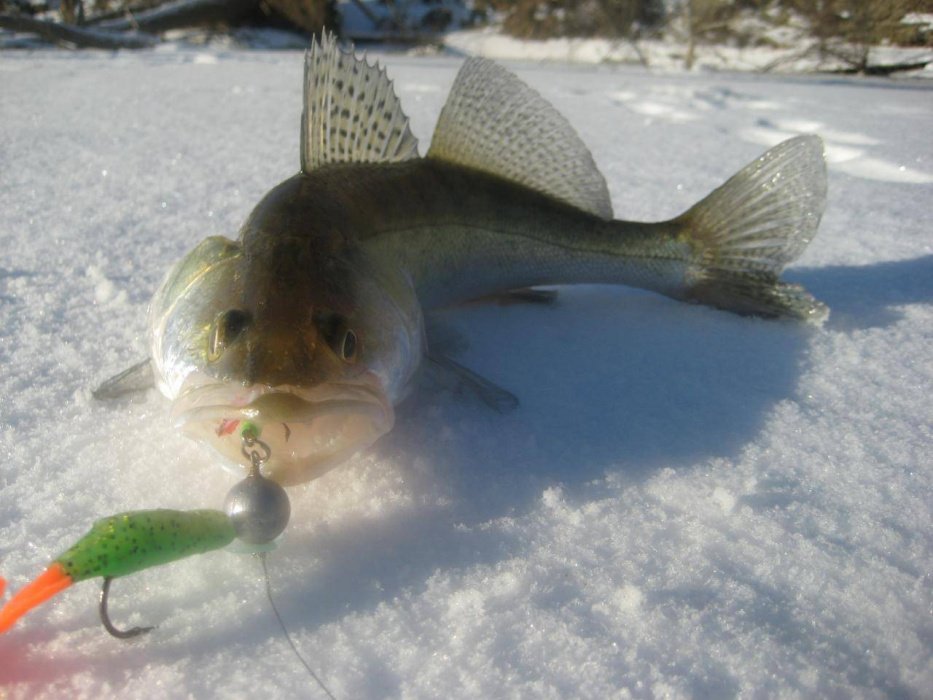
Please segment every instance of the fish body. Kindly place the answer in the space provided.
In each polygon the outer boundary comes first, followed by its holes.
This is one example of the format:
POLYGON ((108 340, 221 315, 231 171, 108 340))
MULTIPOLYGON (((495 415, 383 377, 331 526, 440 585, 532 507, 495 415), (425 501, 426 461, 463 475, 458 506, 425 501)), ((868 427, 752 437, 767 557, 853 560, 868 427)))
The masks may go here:
MULTIPOLYGON (((314 238, 313 230, 322 222, 345 243, 355 259, 365 258, 369 267, 401 272, 408 280, 420 307, 429 310, 507 290, 536 285, 593 282, 628 284, 653 289, 674 296, 684 291, 684 271, 691 249, 676 227, 666 222, 651 224, 605 220, 528 189, 483 173, 425 158, 396 164, 331 166, 310 175, 300 174, 275 187, 257 207, 245 226, 243 240, 246 251, 257 245, 274 247, 283 230, 310 229, 300 239, 310 258, 320 258, 314 238)), ((279 249, 271 257, 299 257, 279 249)), ((295 270, 296 275, 307 274, 302 262, 295 270)))
POLYGON ((240 426, 260 431, 272 454, 263 469, 285 486, 313 479, 373 442, 393 426, 393 407, 405 394, 427 350, 423 317, 426 310, 533 285, 587 283, 625 284, 745 314, 821 321, 827 309, 799 287, 780 282, 779 273, 814 236, 825 201, 826 185, 821 143, 817 137, 798 137, 772 149, 680 217, 661 223, 614 221, 606 186, 588 151, 563 118, 537 94, 499 66, 477 58, 467 62, 457 78, 426 157, 422 157, 384 71, 342 51, 329 36, 307 54, 300 173, 276 186, 256 205, 235 241, 209 237, 171 270, 150 306, 151 366, 158 388, 173 401, 173 419, 188 434, 211 445, 233 464, 250 464, 241 447, 240 426))

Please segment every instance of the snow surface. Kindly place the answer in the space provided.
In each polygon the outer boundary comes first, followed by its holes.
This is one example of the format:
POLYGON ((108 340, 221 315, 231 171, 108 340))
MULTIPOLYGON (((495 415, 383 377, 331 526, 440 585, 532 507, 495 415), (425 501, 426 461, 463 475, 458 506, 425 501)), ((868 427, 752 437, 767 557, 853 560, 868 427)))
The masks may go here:
MULTIPOLYGON (((929 213, 933 182, 933 90, 926 84, 892 81, 715 74, 657 75, 636 68, 516 64, 512 67, 570 118, 604 169, 618 217, 659 220, 679 213, 780 137, 807 130, 825 135, 830 164, 830 201, 819 236, 787 275, 830 304, 834 313, 823 329, 743 318, 623 288, 587 287, 563 290, 557 308, 475 306, 444 313, 444 321, 471 341, 460 361, 520 395, 520 409, 499 416, 472 398, 427 386, 401 406, 397 428, 371 450, 305 488, 293 490, 293 516, 287 538, 269 561, 278 602, 300 649, 339 698, 928 697, 933 684, 931 594, 933 243, 929 213)), ((155 392, 114 403, 93 402, 89 389, 143 355, 146 301, 168 266, 207 234, 233 234, 263 192, 297 170, 301 55, 164 49, 144 54, 7 53, 0 56, 0 455, 0 572, 18 589, 104 515, 131 509, 219 507, 233 481, 204 450, 167 427, 167 405, 155 392)), ((322 697, 285 643, 264 598, 258 563, 250 557, 220 551, 121 579, 113 586, 112 614, 119 625, 158 623, 154 633, 129 644, 108 637, 97 622, 97 584, 80 583, 30 615, 0 639, 0 694, 9 697, 322 697)), ((424 150, 459 60, 389 56, 385 57, 424 150)))

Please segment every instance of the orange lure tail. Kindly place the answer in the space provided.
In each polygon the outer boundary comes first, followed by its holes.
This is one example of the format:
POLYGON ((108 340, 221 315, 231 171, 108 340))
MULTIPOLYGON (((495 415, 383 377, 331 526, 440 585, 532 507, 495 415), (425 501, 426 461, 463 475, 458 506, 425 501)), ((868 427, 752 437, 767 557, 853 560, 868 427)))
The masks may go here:
MULTIPOLYGON (((39 577, 16 593, 0 611, 0 633, 6 632, 17 620, 30 610, 52 597, 72 584, 72 580, 65 572, 59 563, 55 562, 48 567, 39 577)), ((0 578, 0 595, 2 595, 5 582, 0 578)))

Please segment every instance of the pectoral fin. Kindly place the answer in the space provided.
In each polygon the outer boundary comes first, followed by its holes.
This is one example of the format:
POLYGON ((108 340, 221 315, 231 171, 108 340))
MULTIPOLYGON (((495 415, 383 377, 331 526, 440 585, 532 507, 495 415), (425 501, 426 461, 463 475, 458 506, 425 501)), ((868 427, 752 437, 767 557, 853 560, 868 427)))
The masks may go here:
POLYGON ((427 354, 431 368, 453 376, 463 385, 468 387, 489 407, 500 413, 507 413, 518 407, 519 401, 515 395, 445 356, 432 353, 427 354))
POLYGON ((143 391, 154 386, 154 377, 150 360, 147 358, 103 382, 92 394, 95 399, 102 400, 114 399, 127 394, 143 391))

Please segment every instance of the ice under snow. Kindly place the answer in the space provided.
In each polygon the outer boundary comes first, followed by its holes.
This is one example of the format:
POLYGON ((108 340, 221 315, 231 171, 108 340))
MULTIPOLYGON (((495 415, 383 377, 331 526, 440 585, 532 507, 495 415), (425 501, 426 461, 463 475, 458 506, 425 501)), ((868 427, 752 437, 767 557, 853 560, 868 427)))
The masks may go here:
MULTIPOLYGON (((557 308, 476 306, 444 312, 443 322, 470 342, 458 360, 520 396, 520 408, 500 416, 469 395, 426 384, 401 406, 395 430, 372 449, 293 495, 293 518, 285 540, 269 560, 276 596, 299 648, 338 698, 929 697, 933 683, 933 487, 933 229, 933 89, 928 83, 828 77, 653 73, 633 67, 508 64, 571 120, 607 178, 617 217, 661 220, 684 210, 773 143, 802 131, 822 134, 830 167, 829 203, 819 235, 788 275, 830 305, 833 315, 823 328, 743 318, 622 287, 563 288, 557 308)), ((233 235, 262 193, 297 170, 302 54, 168 48, 144 54, 25 52, 0 55, 0 570, 15 591, 105 514, 144 508, 218 508, 233 480, 206 451, 169 428, 166 402, 154 392, 114 403, 92 401, 91 388, 143 356, 147 300, 169 266, 206 235, 233 235)), ((0 696, 33 698, 322 697, 281 636, 264 596, 258 563, 249 556, 220 551, 117 580, 111 611, 118 624, 158 624, 149 636, 126 644, 106 635, 97 621, 97 583, 77 584, 0 636, 0 696)), ((460 59, 383 56, 424 150, 460 59)))

